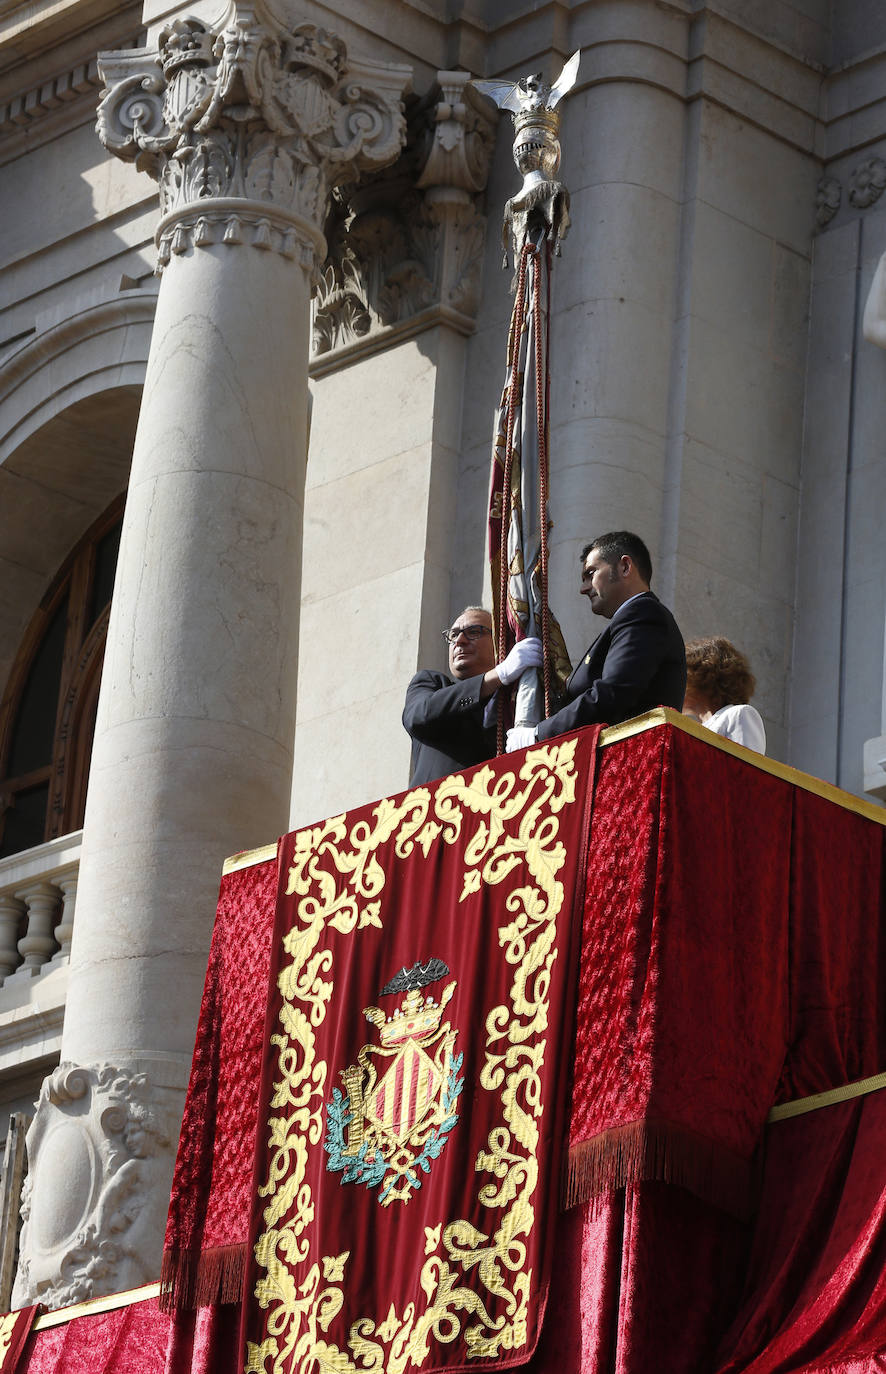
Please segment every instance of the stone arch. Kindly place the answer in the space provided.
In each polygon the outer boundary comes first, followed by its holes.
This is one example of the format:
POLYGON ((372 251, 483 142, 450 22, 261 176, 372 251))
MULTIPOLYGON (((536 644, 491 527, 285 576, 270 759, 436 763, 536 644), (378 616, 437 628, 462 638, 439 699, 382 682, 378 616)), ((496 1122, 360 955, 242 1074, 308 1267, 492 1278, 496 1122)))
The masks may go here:
POLYGON ((114 498, 126 490, 151 333, 156 295, 154 291, 131 291, 110 300, 82 302, 63 318, 53 321, 43 317, 38 333, 0 362, 0 696, 5 688, 21 639, 54 576, 73 547, 114 498))
POLYGON ((45 427, 52 419, 90 397, 104 393, 143 385, 157 294, 152 290, 135 290, 107 300, 81 302, 57 321, 42 315, 38 332, 0 362, 0 462, 2 466, 34 434, 45 427))

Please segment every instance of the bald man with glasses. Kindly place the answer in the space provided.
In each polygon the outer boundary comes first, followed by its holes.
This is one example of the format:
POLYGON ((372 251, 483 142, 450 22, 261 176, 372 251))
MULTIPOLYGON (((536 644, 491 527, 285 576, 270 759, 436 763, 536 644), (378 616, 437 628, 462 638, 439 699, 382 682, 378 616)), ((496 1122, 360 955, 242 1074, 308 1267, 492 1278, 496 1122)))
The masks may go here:
POLYGON ((495 722, 485 707, 499 687, 511 684, 527 669, 541 666, 542 648, 539 639, 522 639, 501 662, 496 665, 490 612, 474 605, 463 610, 443 636, 448 645, 449 674, 426 669, 416 673, 408 686, 402 721, 413 742, 410 786, 421 785, 495 756, 495 722))

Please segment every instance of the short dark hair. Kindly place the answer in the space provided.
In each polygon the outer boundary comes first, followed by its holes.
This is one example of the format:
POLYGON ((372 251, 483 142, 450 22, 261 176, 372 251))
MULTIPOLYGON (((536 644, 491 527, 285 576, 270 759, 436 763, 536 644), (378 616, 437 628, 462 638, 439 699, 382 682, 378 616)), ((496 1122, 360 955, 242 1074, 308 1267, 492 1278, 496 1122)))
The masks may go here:
POLYGON ((714 712, 724 706, 749 703, 757 684, 747 659, 725 636, 692 639, 686 643, 687 690, 705 699, 714 712))
POLYGON ((591 551, 597 551, 605 562, 614 565, 623 554, 630 556, 640 575, 648 585, 652 581, 652 562, 648 549, 643 540, 637 535, 628 531, 616 531, 599 536, 587 544, 581 551, 580 558, 582 566, 591 551))

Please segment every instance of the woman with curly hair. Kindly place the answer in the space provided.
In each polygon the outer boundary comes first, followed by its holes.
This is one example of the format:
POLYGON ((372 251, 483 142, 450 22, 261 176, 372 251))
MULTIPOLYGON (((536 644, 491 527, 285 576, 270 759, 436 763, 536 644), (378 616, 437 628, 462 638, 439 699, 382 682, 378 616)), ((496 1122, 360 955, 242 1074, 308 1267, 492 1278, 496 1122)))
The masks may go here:
POLYGON ((766 751, 765 729, 760 714, 748 703, 757 684, 746 657, 726 638, 718 636, 692 640, 686 643, 687 684, 682 711, 715 732, 761 753, 766 751))

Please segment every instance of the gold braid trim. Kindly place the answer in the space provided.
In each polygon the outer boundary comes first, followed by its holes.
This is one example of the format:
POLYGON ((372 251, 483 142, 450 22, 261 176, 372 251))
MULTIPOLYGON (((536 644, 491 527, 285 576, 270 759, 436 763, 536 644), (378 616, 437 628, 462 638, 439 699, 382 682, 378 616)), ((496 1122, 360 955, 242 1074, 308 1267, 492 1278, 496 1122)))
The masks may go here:
POLYGON ((881 1073, 876 1075, 799 1099, 795 1099, 778 1105, 771 1109, 767 1118, 767 1124, 790 1118, 859 1097, 886 1088, 886 1073, 881 1073))
POLYGON ((264 1340, 247 1344, 246 1374, 321 1374, 399 1374, 426 1361, 431 1339, 448 1344, 462 1333, 469 1358, 490 1358, 526 1344, 531 1273, 526 1267, 526 1242, 534 1223, 533 1195, 537 1184, 537 1121, 543 1110, 540 1075, 545 1055, 551 970, 556 957, 556 921, 566 894, 558 876, 567 858, 559 833, 561 811, 576 802, 575 738, 530 750, 518 775, 479 768, 468 781, 458 774, 439 783, 434 794, 418 787, 398 801, 385 800, 349 830, 344 814, 297 834, 286 894, 298 897, 296 922, 283 940, 284 962, 277 981, 283 1003, 271 1042, 278 1052, 279 1077, 274 1081, 268 1125, 269 1165, 258 1195, 268 1199, 254 1255, 261 1271, 254 1296, 267 1315, 264 1340), (451 846, 465 837, 462 901, 484 884, 501 887, 502 906, 508 917, 498 930, 498 943, 513 972, 508 1003, 488 1012, 482 1087, 497 1097, 501 1114, 474 1166, 482 1180, 477 1199, 501 1216, 491 1237, 461 1218, 426 1230, 426 1258, 418 1280, 426 1301, 376 1317, 362 1316, 351 1324, 345 1352, 322 1337, 342 1307, 348 1253, 315 1259, 301 1283, 295 1283, 295 1267, 312 1259, 307 1231, 315 1211, 306 1173, 308 1148, 321 1140, 328 1065, 316 1057, 315 1031, 324 1021, 333 987, 333 952, 318 947, 326 925, 345 935, 382 922, 380 895, 387 880, 376 851, 392 839, 396 857, 404 858, 439 841, 451 846), (471 1269, 504 1310, 493 1320, 480 1296, 459 1281, 471 1269))

